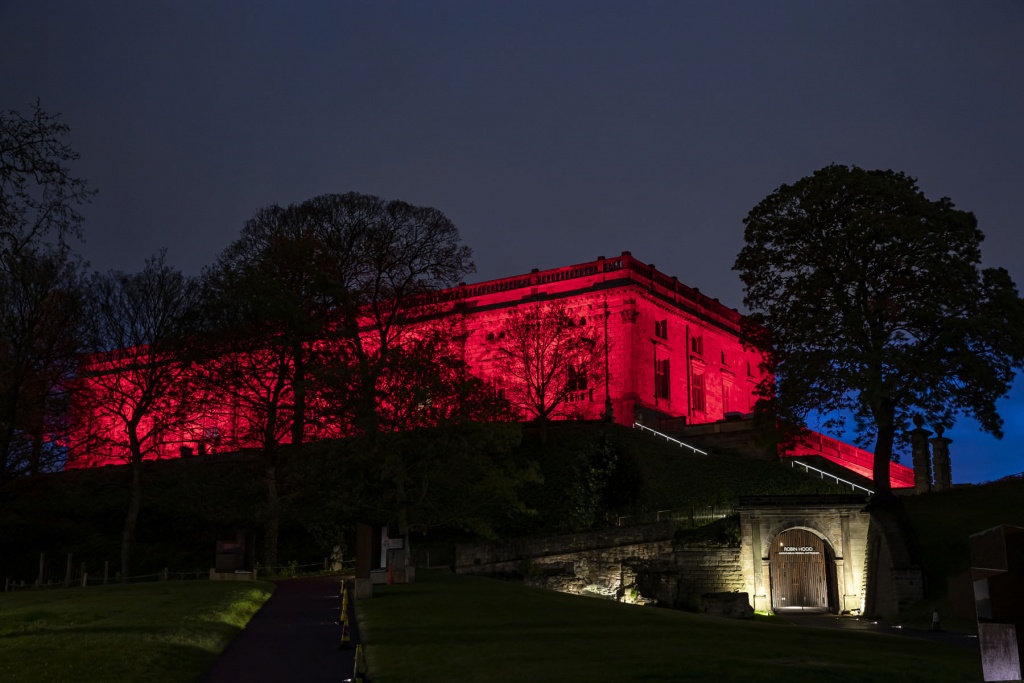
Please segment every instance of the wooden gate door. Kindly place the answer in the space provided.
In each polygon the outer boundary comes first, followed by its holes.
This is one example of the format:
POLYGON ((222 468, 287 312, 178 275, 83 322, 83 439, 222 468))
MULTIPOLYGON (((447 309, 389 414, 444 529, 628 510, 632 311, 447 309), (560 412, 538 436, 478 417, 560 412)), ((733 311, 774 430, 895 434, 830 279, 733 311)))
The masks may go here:
POLYGON ((825 546, 821 539, 809 531, 801 529, 791 529, 782 533, 773 541, 770 553, 770 574, 773 611, 828 611, 828 590, 825 546))

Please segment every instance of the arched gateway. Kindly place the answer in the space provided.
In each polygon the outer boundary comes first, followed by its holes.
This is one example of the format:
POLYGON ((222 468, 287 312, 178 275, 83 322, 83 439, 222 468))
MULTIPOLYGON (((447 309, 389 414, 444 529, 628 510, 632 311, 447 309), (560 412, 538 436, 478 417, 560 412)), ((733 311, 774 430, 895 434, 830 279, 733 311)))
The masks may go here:
POLYGON ((791 496, 758 496, 741 498, 739 507, 741 534, 741 567, 745 586, 755 610, 791 612, 836 612, 858 614, 863 612, 867 543, 870 515, 865 509, 866 498, 853 495, 795 495, 791 496))
POLYGON ((771 543, 769 554, 769 567, 772 610, 776 612, 796 611, 805 612, 822 612, 831 610, 830 597, 833 592, 834 573, 829 566, 834 560, 825 543, 819 536, 806 529, 794 528, 781 533, 771 543))

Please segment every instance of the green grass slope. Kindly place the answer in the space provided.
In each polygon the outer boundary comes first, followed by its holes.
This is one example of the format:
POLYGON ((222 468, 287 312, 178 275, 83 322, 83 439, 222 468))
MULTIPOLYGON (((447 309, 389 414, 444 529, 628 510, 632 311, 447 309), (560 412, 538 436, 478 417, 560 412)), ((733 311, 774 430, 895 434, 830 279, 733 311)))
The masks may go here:
POLYGON ((183 683, 199 680, 218 655, 273 592, 273 584, 261 582, 232 582, 190 581, 0 594, 0 680, 27 683, 86 681, 93 683, 144 681, 148 683, 183 683))
POLYGON ((903 501, 922 546, 928 579, 928 593, 933 596, 946 592, 946 579, 962 572, 970 567, 969 536, 998 525, 1024 526, 1024 480, 1018 479, 957 488, 948 491, 905 497, 903 501))
POLYGON ((374 597, 357 604, 372 678, 376 683, 471 681, 482 683, 533 681, 783 681, 787 682, 820 681, 861 683, 898 681, 957 682, 981 679, 980 659, 975 651, 897 636, 794 626, 777 620, 737 621, 561 594, 488 579, 424 572, 416 584, 374 587, 374 597))

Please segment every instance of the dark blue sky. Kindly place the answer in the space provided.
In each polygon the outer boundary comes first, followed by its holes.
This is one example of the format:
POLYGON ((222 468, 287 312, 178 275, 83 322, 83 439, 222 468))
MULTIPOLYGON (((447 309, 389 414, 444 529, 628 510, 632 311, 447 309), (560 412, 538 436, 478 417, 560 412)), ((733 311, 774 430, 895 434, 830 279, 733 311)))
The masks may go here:
MULTIPOLYGON (((743 290, 731 266, 742 243, 742 218, 769 192, 832 162, 906 171, 932 199, 945 196, 976 215, 985 234, 985 264, 1006 267, 1020 286, 1024 280, 1024 26, 1024 3, 1013 0, 983 2, 671 1, 257 2, 253 0, 186 2, 0 0, 0 108, 26 110, 35 97, 72 127, 72 144, 83 156, 76 171, 100 191, 87 215, 85 255, 97 269, 138 270, 146 256, 166 245, 170 262, 193 274, 211 262, 257 208, 350 189, 437 207, 453 219, 475 253, 479 280, 579 262, 625 250, 740 310, 743 290)), ((984 481, 1024 470, 1024 381, 1004 404, 1008 436, 998 443, 967 420, 951 433, 955 481, 984 481)))

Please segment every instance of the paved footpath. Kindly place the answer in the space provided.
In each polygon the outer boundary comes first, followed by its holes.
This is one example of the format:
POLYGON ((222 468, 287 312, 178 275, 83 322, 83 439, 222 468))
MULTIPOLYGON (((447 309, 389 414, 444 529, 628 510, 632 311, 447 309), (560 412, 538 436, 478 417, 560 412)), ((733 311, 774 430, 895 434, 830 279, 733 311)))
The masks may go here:
MULTIPOLYGON (((330 682, 336 683, 352 676, 354 649, 339 649, 342 628, 338 625, 341 606, 339 577, 335 576, 293 579, 277 581, 277 590, 217 660, 204 679, 204 683, 288 683, 299 681, 306 683, 330 682)), ((358 635, 350 596, 349 616, 352 642, 357 642, 358 635)))

